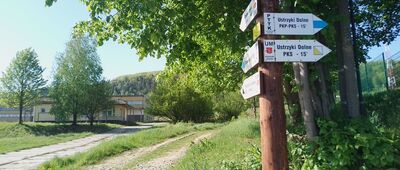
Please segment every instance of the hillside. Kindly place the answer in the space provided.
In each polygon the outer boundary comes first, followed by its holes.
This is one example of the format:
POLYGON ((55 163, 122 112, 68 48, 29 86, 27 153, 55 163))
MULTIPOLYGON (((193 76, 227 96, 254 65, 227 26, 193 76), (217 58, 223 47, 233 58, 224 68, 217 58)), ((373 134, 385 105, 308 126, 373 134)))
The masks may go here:
POLYGON ((156 83, 155 82, 156 77, 159 72, 160 71, 156 71, 154 72, 148 72, 140 73, 129 75, 121 76, 111 81, 111 83, 113 87, 113 95, 146 95, 153 89, 154 89, 156 83))

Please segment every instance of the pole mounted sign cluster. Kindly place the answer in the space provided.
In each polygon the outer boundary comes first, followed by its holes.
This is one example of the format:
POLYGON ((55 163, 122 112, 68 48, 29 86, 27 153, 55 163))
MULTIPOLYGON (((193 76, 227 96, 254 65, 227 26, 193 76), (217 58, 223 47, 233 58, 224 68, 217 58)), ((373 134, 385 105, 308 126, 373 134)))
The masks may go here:
POLYGON ((244 32, 257 17, 257 23, 253 29, 253 38, 256 42, 248 50, 244 55, 241 68, 246 73, 257 66, 259 69, 256 73, 244 80, 241 90, 241 94, 245 100, 255 96, 260 95, 260 121, 262 160, 263 169, 288 169, 287 150, 285 119, 283 103, 282 76, 282 62, 316 62, 332 51, 322 44, 315 40, 283 40, 277 35, 313 35, 327 26, 327 23, 316 16, 312 14, 304 13, 277 13, 278 5, 278 0, 252 0, 241 17, 240 29, 244 32))
MULTIPOLYGON (((261 62, 316 62, 332 51, 322 44, 315 40, 267 40, 261 39, 262 44, 258 41, 245 53, 242 64, 242 70, 246 73, 261 62)), ((328 25, 327 23, 316 16, 312 14, 284 13, 270 13, 264 12, 263 17, 264 24, 257 23, 253 31, 253 39, 256 39, 260 37, 262 32, 265 35, 313 35, 328 25)), ((253 20, 259 15, 258 10, 258 4, 257 0, 252 0, 242 16, 240 27, 241 31, 245 31, 253 20)))

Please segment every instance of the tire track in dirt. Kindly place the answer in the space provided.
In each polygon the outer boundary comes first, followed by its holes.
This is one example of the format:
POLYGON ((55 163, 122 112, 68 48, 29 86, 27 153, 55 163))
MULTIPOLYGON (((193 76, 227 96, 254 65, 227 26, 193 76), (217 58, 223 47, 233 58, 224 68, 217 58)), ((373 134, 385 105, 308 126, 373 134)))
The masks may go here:
POLYGON ((121 169, 127 165, 131 162, 141 157, 142 156, 152 152, 161 147, 169 144, 187 137, 196 134, 194 133, 191 133, 184 135, 173 138, 168 139, 162 142, 155 145, 150 146, 131 150, 125 152, 120 155, 107 159, 99 164, 94 165, 86 167, 82 169, 91 170, 110 170, 121 169))
POLYGON ((191 143, 197 144, 198 143, 202 140, 211 138, 214 133, 212 132, 208 132, 206 133, 201 135, 196 138, 190 143, 188 143, 184 146, 178 149, 173 150, 169 152, 165 155, 151 160, 137 165, 134 167, 128 169, 137 170, 163 170, 167 169, 172 166, 180 159, 184 156, 189 148, 191 143))

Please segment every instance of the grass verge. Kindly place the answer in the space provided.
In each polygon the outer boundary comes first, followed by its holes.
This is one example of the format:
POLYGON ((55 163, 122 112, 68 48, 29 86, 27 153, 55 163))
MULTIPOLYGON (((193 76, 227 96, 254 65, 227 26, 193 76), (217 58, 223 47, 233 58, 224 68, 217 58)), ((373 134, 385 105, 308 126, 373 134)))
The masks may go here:
POLYGON ((26 123, 21 125, 13 123, 0 122, 0 154, 8 152, 15 151, 54 144, 68 141, 88 136, 95 133, 100 133, 108 131, 114 128, 119 127, 118 125, 104 124, 97 124, 92 127, 86 124, 78 126, 72 129, 70 125, 57 124, 51 123, 26 123))
MULTIPOLYGON (((206 133, 208 133, 211 131, 203 131, 205 132, 196 133, 192 134, 181 139, 175 141, 164 146, 162 146, 155 150, 142 156, 139 158, 129 163, 123 168, 121 169, 131 169, 135 167, 139 164, 141 163, 145 163, 154 159, 166 156, 167 155, 171 152, 176 151, 182 148, 192 144, 190 143, 200 136, 206 133)), ((210 132, 215 133, 216 131, 217 130, 213 130, 210 132)))
POLYGON ((41 165, 38 169, 79 169, 84 166, 91 165, 95 164, 106 158, 116 155, 128 150, 141 147, 152 145, 157 143, 163 140, 194 131, 210 130, 222 125, 218 124, 207 123, 203 124, 181 123, 173 125, 169 125, 141 131, 132 135, 119 137, 110 141, 105 142, 89 150, 89 151, 77 154, 70 157, 60 158, 55 158, 41 165))
POLYGON ((257 120, 248 118, 240 118, 223 127, 220 132, 210 139, 201 141, 198 145, 192 145, 187 154, 178 162, 171 169, 179 170, 194 169, 230 169, 230 162, 241 162, 246 161, 244 159, 253 146, 259 146, 260 141, 259 134, 259 124, 257 120))

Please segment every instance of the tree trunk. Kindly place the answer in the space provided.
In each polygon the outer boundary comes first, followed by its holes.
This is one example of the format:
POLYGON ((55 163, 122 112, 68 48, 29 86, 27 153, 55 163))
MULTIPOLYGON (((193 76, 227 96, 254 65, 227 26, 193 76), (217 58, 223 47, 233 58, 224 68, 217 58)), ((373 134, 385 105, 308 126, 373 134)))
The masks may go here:
POLYGON ((77 110, 76 112, 77 108, 77 105, 74 101, 74 107, 72 115, 73 114, 72 126, 76 126, 77 124, 77 110))
POLYGON ((318 81, 320 94, 322 110, 321 116, 328 117, 331 109, 332 107, 331 99, 330 101, 329 95, 328 88, 329 90, 328 84, 328 80, 326 72, 326 70, 323 65, 323 64, 317 62, 315 65, 317 70, 319 74, 319 79, 316 81, 318 81))
POLYGON ((283 82, 284 90, 284 96, 287 102, 288 108, 291 115, 291 122, 294 126, 299 125, 302 123, 302 115, 300 107, 299 96, 298 92, 293 92, 293 85, 288 80, 284 80, 283 82))
POLYGON ((347 104, 346 86, 346 82, 344 70, 344 66, 343 55, 343 50, 339 47, 343 46, 341 41, 340 40, 341 35, 342 33, 340 30, 340 24, 338 21, 336 24, 335 22, 336 32, 336 40, 337 48, 336 52, 338 65, 339 89, 339 91, 341 108, 344 113, 348 113, 347 104))
MULTIPOLYGON (((293 68, 296 83, 299 87, 298 98, 301 112, 303 116, 304 123, 306 128, 306 133, 307 137, 309 140, 313 140, 317 135, 317 129, 315 121, 315 113, 313 109, 312 100, 312 96, 310 88, 308 70, 307 63, 294 62, 292 66, 293 68)), ((292 1, 292 3, 289 7, 289 12, 292 13, 296 12, 295 7, 295 1, 292 1)), ((288 38, 296 38, 293 36, 288 36, 288 38)))
POLYGON ((314 84, 312 85, 314 86, 310 86, 311 96, 313 109, 314 109, 315 116, 322 116, 323 112, 322 104, 322 100, 319 93, 320 92, 320 88, 317 80, 314 81, 310 83, 314 84))
POLYGON ((73 114, 73 119, 72 126, 76 126, 77 124, 77 114, 75 111, 73 114))
POLYGON ((338 55, 339 67, 340 74, 339 75, 341 83, 340 82, 341 97, 343 109, 351 117, 358 117, 360 114, 360 104, 358 98, 358 90, 356 72, 354 56, 351 34, 350 29, 350 24, 349 19, 350 17, 348 0, 339 0, 338 3, 339 9, 339 13, 343 18, 339 22, 337 32, 338 32, 337 39, 337 50, 340 55, 338 55))
POLYGON ((311 98, 311 92, 310 88, 308 70, 307 63, 303 63, 295 62, 293 64, 293 69, 295 74, 295 78, 296 82, 299 86, 299 97, 301 109, 306 129, 306 134, 308 139, 313 140, 317 135, 317 130, 315 122, 315 113, 313 109, 311 98))
POLYGON ((21 95, 19 102, 19 124, 22 124, 23 122, 22 118, 23 106, 23 95, 21 95))
POLYGON ((90 126, 93 126, 94 118, 94 113, 90 114, 89 118, 90 116, 89 120, 90 122, 90 126))

